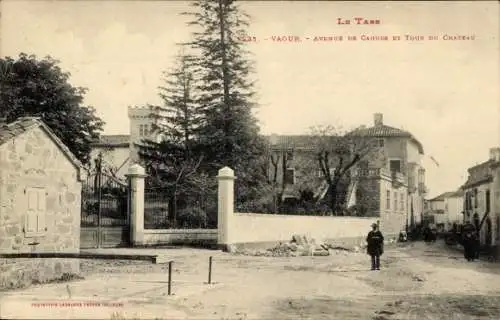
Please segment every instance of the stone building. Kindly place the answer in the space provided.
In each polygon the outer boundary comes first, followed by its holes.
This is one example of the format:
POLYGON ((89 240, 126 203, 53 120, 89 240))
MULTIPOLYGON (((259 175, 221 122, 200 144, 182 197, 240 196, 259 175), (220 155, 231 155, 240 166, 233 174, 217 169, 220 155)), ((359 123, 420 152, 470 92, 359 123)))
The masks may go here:
MULTIPOLYGON (((78 253, 80 245, 81 169, 81 164, 45 124, 36 118, 22 118, 12 123, 0 125, 0 253, 38 253, 42 252, 55 253, 59 252, 70 253, 78 253)), ((18 286, 19 282, 44 281, 59 277, 65 273, 78 273, 80 262, 60 259, 16 259, 0 259, 2 266, 0 277, 0 286, 18 286)))
MULTIPOLYGON (((390 233, 395 233, 420 222, 423 214, 424 198, 427 192, 425 184, 425 170, 422 165, 422 157, 424 153, 422 144, 409 132, 383 124, 383 114, 375 113, 374 118, 374 125, 370 127, 362 127, 351 132, 354 136, 358 135, 376 143, 375 148, 361 161, 352 170, 351 182, 347 190, 347 201, 349 206, 363 207, 367 215, 380 217, 380 221, 390 233)), ((275 155, 270 172, 271 180, 276 177, 277 184, 284 184, 283 198, 294 198, 299 197, 300 190, 307 186, 314 189, 316 197, 325 197, 327 189, 318 163, 310 153, 314 151, 310 146, 310 136, 285 136, 273 135, 268 137, 270 142, 270 152, 275 155)))
POLYGON ((463 223, 463 190, 458 190, 456 191, 446 192, 428 200, 429 208, 427 214, 433 217, 432 220, 439 231, 446 231, 451 230, 454 224, 458 225, 463 223))
MULTIPOLYGON (((424 197, 427 191, 425 184, 425 170, 421 163, 424 152, 422 144, 409 132, 383 124, 383 114, 376 113, 374 117, 374 123, 372 127, 361 129, 355 132, 378 142, 377 154, 370 161, 361 163, 353 172, 357 173, 347 191, 349 204, 365 207, 372 215, 381 216, 387 225, 392 225, 391 229, 403 229, 408 225, 418 224, 422 220, 424 197)), ((324 197, 328 188, 321 176, 319 165, 311 156, 310 136, 300 135, 272 135, 266 137, 269 141, 269 180, 283 188, 282 200, 285 201, 299 198, 303 189, 312 189, 315 197, 324 197)), ((137 107, 129 107, 128 112, 130 123, 130 135, 104 135, 93 145, 93 159, 102 154, 104 165, 116 172, 118 177, 125 180, 126 168, 139 160, 135 144, 146 138, 158 140, 158 136, 153 131, 153 119, 149 108, 137 107)))
POLYGON ((95 161, 100 155, 102 158, 103 169, 108 173, 123 181, 126 181, 125 175, 130 165, 138 162, 138 151, 135 145, 145 138, 156 138, 153 129, 153 125, 154 119, 150 118, 151 112, 149 108, 141 107, 128 107, 128 115, 130 123, 129 130, 130 134, 126 135, 101 135, 98 141, 93 142, 91 154, 92 165, 95 165, 95 161))
POLYGON ((490 148, 490 156, 488 160, 472 167, 468 169, 468 178, 466 182, 462 187, 464 194, 464 222, 470 222, 476 226, 480 231, 480 238, 481 244, 486 246, 493 245, 498 245, 500 238, 500 148, 490 148))

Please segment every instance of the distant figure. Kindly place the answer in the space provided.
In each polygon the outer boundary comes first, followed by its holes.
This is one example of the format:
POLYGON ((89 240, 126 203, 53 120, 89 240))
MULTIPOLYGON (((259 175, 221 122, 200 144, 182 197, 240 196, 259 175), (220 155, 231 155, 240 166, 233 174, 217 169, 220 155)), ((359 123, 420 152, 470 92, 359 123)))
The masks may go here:
POLYGON ((473 261, 478 258, 479 258, 478 254, 479 252, 477 242, 478 242, 478 238, 475 231, 475 227, 471 224, 467 224, 464 226, 463 233, 463 238, 464 256, 467 261, 473 261))
POLYGON ((435 230, 432 229, 430 225, 428 225, 424 230, 424 241, 428 243, 433 242, 435 242, 437 237, 436 238, 436 234, 435 230))
POLYGON ((375 222, 372 226, 372 231, 369 232, 366 239, 367 243, 367 252, 371 257, 371 270, 380 270, 380 257, 383 253, 383 244, 384 238, 382 234, 378 229, 378 226, 375 222))
POLYGON ((407 242, 408 240, 408 236, 406 232, 407 231, 400 231, 398 239, 398 242, 407 242))

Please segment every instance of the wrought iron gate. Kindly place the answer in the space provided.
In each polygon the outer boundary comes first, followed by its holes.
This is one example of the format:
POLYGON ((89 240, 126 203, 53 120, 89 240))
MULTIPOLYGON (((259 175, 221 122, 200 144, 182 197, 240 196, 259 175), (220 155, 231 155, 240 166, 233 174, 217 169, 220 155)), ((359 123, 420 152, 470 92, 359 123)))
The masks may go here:
POLYGON ((130 243, 130 221, 128 216, 129 194, 130 189, 128 185, 111 176, 96 170, 96 172, 88 176, 82 184, 81 225, 80 242, 80 248, 86 248, 115 247, 128 246, 130 243))

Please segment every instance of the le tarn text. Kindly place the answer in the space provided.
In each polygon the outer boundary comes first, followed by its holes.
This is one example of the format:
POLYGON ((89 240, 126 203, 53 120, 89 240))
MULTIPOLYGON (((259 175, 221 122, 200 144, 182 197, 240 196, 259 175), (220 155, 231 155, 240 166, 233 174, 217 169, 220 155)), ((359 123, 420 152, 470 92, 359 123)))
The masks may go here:
POLYGON ((349 19, 337 18, 337 24, 340 25, 352 25, 350 24, 357 25, 377 25, 382 23, 379 19, 371 19, 360 17, 356 17, 352 19, 349 19))

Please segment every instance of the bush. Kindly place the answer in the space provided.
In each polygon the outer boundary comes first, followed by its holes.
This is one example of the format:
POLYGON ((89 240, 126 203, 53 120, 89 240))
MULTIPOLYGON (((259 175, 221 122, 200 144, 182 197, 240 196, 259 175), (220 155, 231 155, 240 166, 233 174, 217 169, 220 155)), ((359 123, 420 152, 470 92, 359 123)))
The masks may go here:
POLYGON ((187 207, 178 211, 177 216, 177 226, 181 228, 207 228, 207 213, 202 209, 198 207, 187 207))

